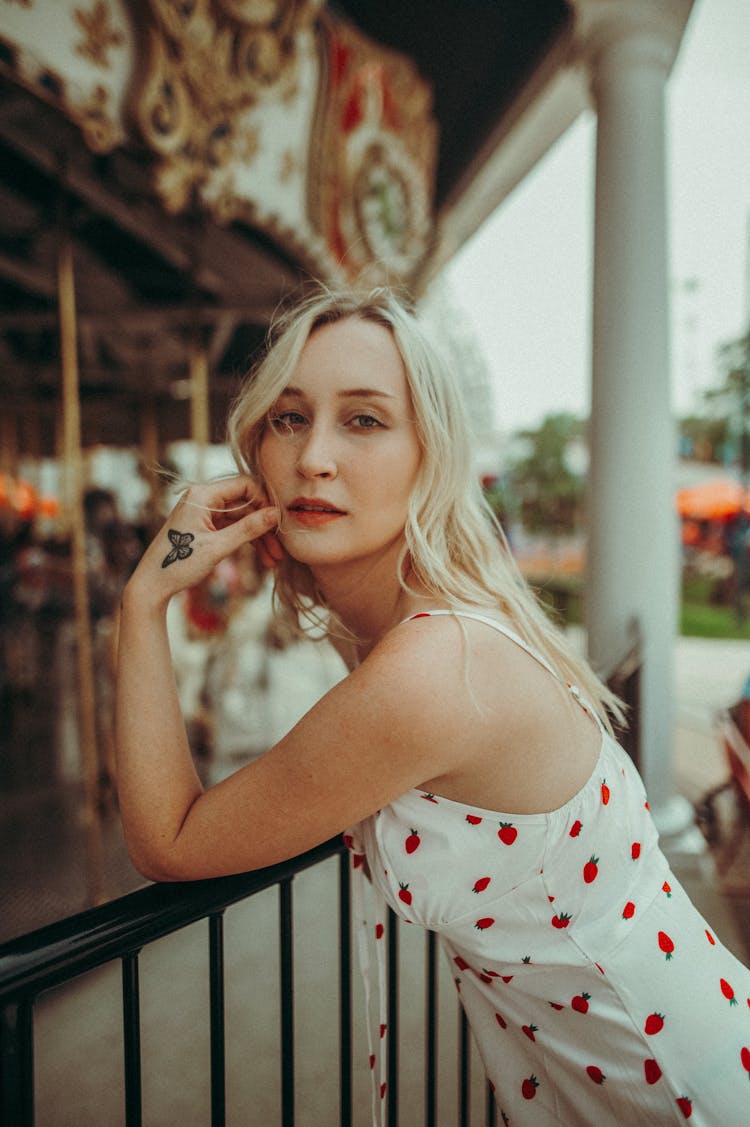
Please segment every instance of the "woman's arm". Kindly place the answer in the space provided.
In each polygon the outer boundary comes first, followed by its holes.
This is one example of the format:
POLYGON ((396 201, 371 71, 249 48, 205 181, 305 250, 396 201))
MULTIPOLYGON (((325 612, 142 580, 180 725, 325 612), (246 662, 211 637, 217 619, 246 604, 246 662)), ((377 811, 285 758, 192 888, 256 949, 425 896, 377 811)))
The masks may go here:
POLYGON ((263 504, 264 500, 250 479, 239 477, 189 491, 177 505, 165 525, 150 546, 124 591, 120 623, 115 724, 119 800, 128 848, 135 865, 151 877, 161 875, 151 865, 150 856, 168 848, 178 835, 186 814, 203 790, 194 768, 179 704, 166 627, 166 609, 171 596, 206 577, 218 561, 253 540, 267 565, 279 558, 281 549, 269 531, 277 521, 277 511, 263 504))

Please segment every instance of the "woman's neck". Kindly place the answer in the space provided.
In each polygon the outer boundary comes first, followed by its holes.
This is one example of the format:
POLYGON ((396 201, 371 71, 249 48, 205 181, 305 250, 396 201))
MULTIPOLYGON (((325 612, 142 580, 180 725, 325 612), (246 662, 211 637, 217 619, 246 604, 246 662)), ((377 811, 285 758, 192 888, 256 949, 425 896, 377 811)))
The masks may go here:
POLYGON ((385 634, 400 622, 423 609, 443 606, 442 600, 430 596, 411 574, 407 578, 408 590, 399 582, 393 557, 387 552, 383 557, 374 560, 371 556, 359 563, 355 561, 339 568, 314 568, 313 572, 318 588, 325 599, 326 604, 359 641, 356 645, 360 661, 364 659, 385 634))

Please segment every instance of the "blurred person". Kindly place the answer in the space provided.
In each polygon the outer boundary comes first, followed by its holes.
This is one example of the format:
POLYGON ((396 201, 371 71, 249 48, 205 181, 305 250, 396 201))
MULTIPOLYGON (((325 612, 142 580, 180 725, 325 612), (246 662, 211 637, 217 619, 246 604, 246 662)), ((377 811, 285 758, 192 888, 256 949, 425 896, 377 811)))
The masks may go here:
MULTIPOLYGON (((719 941, 687 897, 661 852, 641 779, 612 734, 611 717, 622 718, 619 703, 545 616, 516 569, 471 468, 469 436, 455 379, 411 313, 386 289, 363 295, 320 291, 281 321, 231 414, 229 430, 239 476, 186 490, 141 560, 123 595, 116 733, 119 791, 127 844, 136 867, 154 880, 193 880, 260 868, 294 856, 342 831, 353 854, 355 893, 362 904, 368 876, 376 912, 362 938, 380 952, 385 908, 438 933, 505 1122, 600 1126, 604 1124, 745 1123, 750 1099, 750 974, 719 941), (324 627, 351 669, 268 753, 205 791, 194 771, 174 683, 164 618, 171 597, 206 577, 219 561, 250 541, 276 577, 276 598, 300 619, 324 627)), ((371 1036, 375 1121, 385 1116, 387 1028, 371 1036)))

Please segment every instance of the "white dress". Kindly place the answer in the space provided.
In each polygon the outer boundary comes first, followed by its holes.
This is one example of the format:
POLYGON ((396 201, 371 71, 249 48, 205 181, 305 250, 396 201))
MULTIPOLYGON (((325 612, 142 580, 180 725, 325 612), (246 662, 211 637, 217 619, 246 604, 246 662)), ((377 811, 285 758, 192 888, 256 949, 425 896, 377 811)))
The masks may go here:
MULTIPOLYGON (((500 1119, 513 1125, 661 1125, 689 1121, 702 1127, 750 1127, 750 973, 720 942, 687 897, 660 850, 641 779, 630 758, 602 728, 599 758, 587 783, 568 803, 551 813, 512 814, 469 806, 415 788, 356 827, 345 837, 354 854, 355 880, 364 881, 361 854, 366 855, 374 889, 400 916, 436 932, 451 969, 495 1095, 500 1119)), ((460 614, 483 621, 515 641, 549 668, 522 640, 488 617, 460 614)), ((388 1088, 382 1072, 375 1082, 376 1098, 388 1088)), ((374 928, 360 944, 366 959, 374 928)), ((378 1068, 371 1045, 371 1067, 378 1068)))

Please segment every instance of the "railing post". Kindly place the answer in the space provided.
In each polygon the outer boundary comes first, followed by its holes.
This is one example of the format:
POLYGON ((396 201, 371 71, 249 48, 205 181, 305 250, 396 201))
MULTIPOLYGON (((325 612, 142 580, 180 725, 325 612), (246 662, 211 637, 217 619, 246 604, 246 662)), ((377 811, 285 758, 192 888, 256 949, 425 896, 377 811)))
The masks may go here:
POLYGON ((142 1119, 142 1091, 140 1034, 139 975, 138 952, 122 956, 123 1023, 124 1047, 125 1109, 127 1127, 141 1127, 142 1119))
POLYGON ((462 1004, 459 1008, 459 1127, 469 1127, 470 1101, 470 1093, 469 1082, 470 1078, 469 1035, 468 1021, 462 1004))
POLYGON ((352 1076, 352 999, 351 976, 352 964, 351 891, 350 860, 348 850, 339 857, 339 964, 340 1000, 340 1127, 351 1127, 353 1111, 352 1076))
POLYGON ((210 998, 211 1127, 225 1127, 226 1110, 225 1061, 224 965, 223 928, 223 912, 209 916, 209 962, 210 998))
POLYGON ((436 1121, 437 1050, 437 996, 438 982, 435 932, 430 930, 426 937, 427 956, 426 979, 426 994, 427 998, 426 1017, 425 1120, 426 1127, 435 1127, 436 1121))
POLYGON ((387 1006, 388 1038, 387 1042, 388 1074, 388 1127, 398 1127, 398 1026, 399 1012, 398 989, 398 915, 389 907, 388 912, 389 925, 388 929, 387 972, 388 989, 387 1006))
POLYGON ((0 1123, 15 1127, 34 1127, 33 1033, 33 1003, 26 998, 4 1005, 0 1019, 0 1123))
POLYGON ((282 1127, 294 1127, 295 1110, 294 1106, 295 1084, 294 1040, 293 926, 292 893, 292 878, 281 881, 279 888, 281 994, 281 1080, 282 1086, 281 1117, 282 1127))

